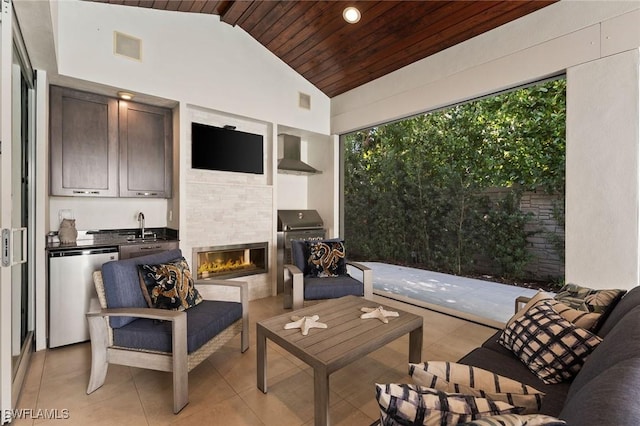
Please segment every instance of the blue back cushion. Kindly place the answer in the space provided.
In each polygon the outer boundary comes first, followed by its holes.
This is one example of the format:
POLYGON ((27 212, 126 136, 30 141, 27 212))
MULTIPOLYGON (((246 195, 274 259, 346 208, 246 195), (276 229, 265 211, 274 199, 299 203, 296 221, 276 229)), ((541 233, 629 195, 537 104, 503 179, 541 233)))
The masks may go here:
MULTIPOLYGON (((137 265, 142 264, 153 264, 164 263, 182 257, 182 252, 178 249, 168 251, 129 259, 108 262, 102 265, 102 274, 107 305, 108 308, 148 308, 148 305, 142 293, 137 265)), ((133 317, 110 317, 110 324, 112 328, 119 328, 137 319, 133 317)))
POLYGON ((291 240, 291 245, 292 263, 296 266, 301 270, 303 274, 306 274, 307 262, 308 255, 306 242, 302 240, 291 240))

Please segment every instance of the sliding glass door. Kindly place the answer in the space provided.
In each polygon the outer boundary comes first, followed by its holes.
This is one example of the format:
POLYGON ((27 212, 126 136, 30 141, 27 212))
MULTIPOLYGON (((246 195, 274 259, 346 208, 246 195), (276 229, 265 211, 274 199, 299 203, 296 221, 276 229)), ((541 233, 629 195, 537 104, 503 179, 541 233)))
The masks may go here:
POLYGON ((11 420, 11 411, 15 406, 33 347, 34 313, 33 293, 34 271, 32 263, 33 255, 30 250, 34 238, 30 231, 34 229, 34 193, 31 182, 35 155, 34 144, 34 100, 33 73, 17 27, 14 23, 11 2, 2 2, 2 18, 0 33, 0 213, 1 251, 0 276, 0 389, 0 425, 11 420))

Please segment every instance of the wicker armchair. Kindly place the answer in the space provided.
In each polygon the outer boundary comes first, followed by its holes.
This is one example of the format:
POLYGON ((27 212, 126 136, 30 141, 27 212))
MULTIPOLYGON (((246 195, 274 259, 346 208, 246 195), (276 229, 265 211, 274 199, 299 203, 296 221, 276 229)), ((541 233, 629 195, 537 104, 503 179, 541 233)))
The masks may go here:
POLYGON ((98 298, 91 301, 90 310, 86 315, 89 323, 92 355, 91 374, 86 394, 94 392, 104 384, 109 363, 172 372, 173 376, 173 412, 178 413, 188 402, 188 372, 241 332, 241 351, 245 352, 249 346, 248 323, 248 283, 223 280, 196 281, 195 285, 205 301, 184 311, 149 308, 141 290, 137 265, 166 263, 182 256, 180 249, 166 252, 103 264, 102 271, 96 271, 93 276, 98 298), (239 289, 239 302, 217 301, 212 298, 216 286, 233 286, 239 289))

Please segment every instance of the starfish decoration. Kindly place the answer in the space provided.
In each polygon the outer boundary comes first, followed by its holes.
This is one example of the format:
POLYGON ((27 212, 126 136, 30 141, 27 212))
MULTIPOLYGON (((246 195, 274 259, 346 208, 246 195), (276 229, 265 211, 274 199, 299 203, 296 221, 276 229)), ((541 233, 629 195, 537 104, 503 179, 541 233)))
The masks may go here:
POLYGON ((293 322, 285 324, 284 329, 289 329, 300 328, 302 331, 302 335, 307 336, 310 328, 327 328, 326 324, 318 322, 319 317, 317 314, 312 316, 306 316, 302 317, 296 316, 292 316, 291 319, 293 322))
POLYGON ((361 315, 361 319, 377 318, 385 324, 389 322, 387 317, 397 317, 400 315, 396 312, 384 310, 382 306, 375 308, 370 308, 364 307, 360 310, 365 313, 361 315))

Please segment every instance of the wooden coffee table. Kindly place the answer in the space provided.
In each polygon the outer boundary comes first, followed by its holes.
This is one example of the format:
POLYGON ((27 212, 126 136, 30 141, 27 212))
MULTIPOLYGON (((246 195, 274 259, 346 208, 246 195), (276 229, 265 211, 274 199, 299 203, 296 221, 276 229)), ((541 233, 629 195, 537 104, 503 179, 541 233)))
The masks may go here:
POLYGON ((421 362, 421 355, 423 331, 423 317, 383 305, 384 310, 398 312, 400 316, 388 318, 387 324, 377 319, 360 319, 362 307, 377 307, 381 304, 355 296, 347 296, 342 298, 330 300, 311 306, 277 316, 257 323, 257 386, 262 392, 267 393, 267 362, 266 339, 268 338, 312 367, 314 371, 314 409, 315 425, 329 425, 329 375, 341 368, 404 335, 410 333, 408 362, 421 362), (306 316, 319 315, 319 322, 327 323, 328 329, 312 328, 307 336, 303 336, 300 329, 285 330, 284 325, 290 322, 293 315, 301 317, 306 316))

